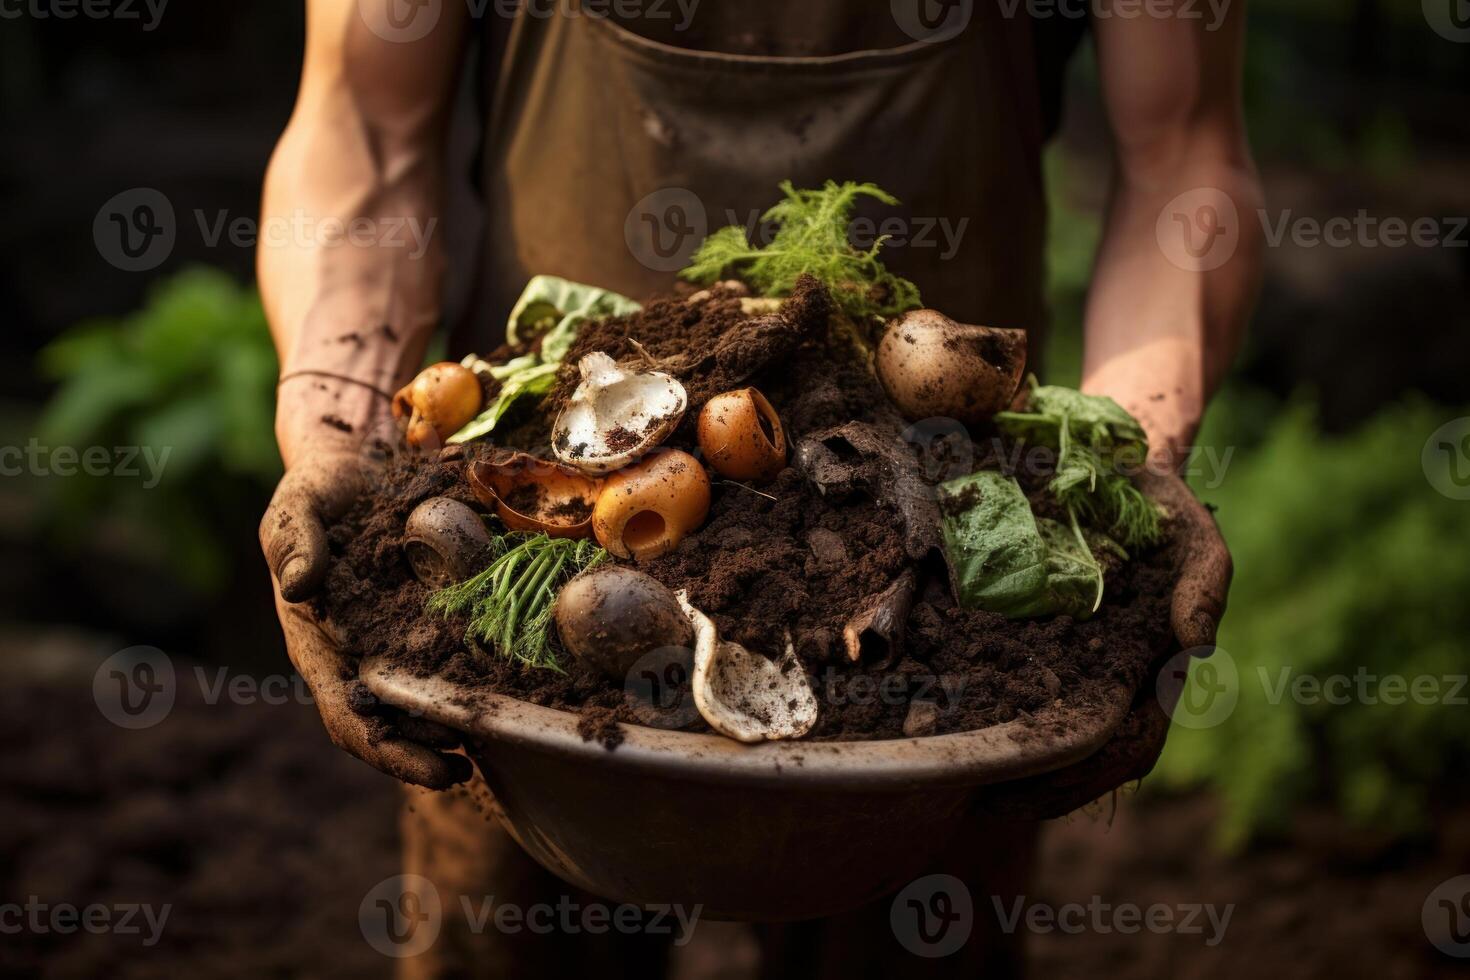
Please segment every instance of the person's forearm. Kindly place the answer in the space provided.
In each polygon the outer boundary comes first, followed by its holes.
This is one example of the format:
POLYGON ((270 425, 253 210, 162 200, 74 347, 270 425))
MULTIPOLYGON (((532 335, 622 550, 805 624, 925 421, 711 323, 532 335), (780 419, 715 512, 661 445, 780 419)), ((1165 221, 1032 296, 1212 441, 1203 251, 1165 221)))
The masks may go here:
POLYGON ((1152 173, 1122 172, 1115 181, 1086 311, 1083 386, 1089 392, 1112 395, 1144 423, 1155 443, 1176 463, 1189 445, 1207 401, 1220 384, 1238 350, 1258 288, 1261 268, 1260 190, 1248 155, 1207 149, 1192 161, 1185 155, 1152 173))
POLYGON ((266 179, 262 227, 285 231, 272 242, 263 237, 258 257, 259 286, 280 359, 282 383, 276 433, 286 460, 307 441, 344 441, 348 425, 356 432, 387 411, 386 395, 402 385, 419 365, 440 316, 439 298, 443 261, 438 237, 438 162, 428 150, 391 161, 373 161, 348 121, 293 123, 279 144, 266 179), (379 163, 397 163, 396 172, 375 166, 379 163), (345 426, 322 423, 326 416, 345 426))
POLYGON ((389 395, 417 370, 439 320, 443 256, 441 216, 443 150, 450 99, 468 19, 446 16, 422 39, 410 42, 389 41, 370 30, 355 0, 309 0, 306 57, 296 107, 265 174, 257 270, 262 298, 280 359, 282 383, 278 397, 277 438, 288 467, 307 444, 360 444, 365 428, 387 413, 389 395))

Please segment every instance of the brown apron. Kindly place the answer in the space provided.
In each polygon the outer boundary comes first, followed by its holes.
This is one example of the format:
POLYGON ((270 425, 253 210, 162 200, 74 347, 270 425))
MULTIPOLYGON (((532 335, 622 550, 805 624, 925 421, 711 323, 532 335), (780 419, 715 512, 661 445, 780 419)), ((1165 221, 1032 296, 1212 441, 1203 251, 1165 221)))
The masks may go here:
POLYGON ((905 2, 922 7, 928 0, 702 0, 683 29, 675 0, 642 0, 643 19, 621 20, 577 7, 579 0, 558 0, 557 15, 546 16, 551 0, 542 0, 513 21, 494 80, 483 172, 488 231, 476 322, 497 333, 473 338, 483 348, 499 343, 499 325, 530 276, 544 272, 611 288, 637 299, 668 289, 704 234, 731 223, 755 228, 759 214, 778 199, 781 179, 809 188, 829 179, 873 181, 900 199, 901 207, 865 206, 852 232, 860 244, 891 232, 885 262, 920 285, 925 302, 963 321, 1037 330, 1042 326, 1044 204, 1040 157, 1043 128, 1030 25, 1026 18, 1004 18, 989 0, 953 4, 972 13, 966 29, 944 40, 917 40, 897 22, 905 2))

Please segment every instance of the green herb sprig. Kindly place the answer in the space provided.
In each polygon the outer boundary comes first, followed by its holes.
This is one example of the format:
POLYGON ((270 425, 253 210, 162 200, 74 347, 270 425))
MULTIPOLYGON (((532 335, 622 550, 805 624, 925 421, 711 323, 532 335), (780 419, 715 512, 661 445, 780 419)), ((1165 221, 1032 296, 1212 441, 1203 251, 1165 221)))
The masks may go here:
POLYGON ((1058 452, 1056 468, 1048 489, 1068 511, 1074 525, 1079 521, 1104 532, 1127 548, 1146 547, 1162 538, 1161 513, 1122 470, 1127 463, 1140 464, 1147 458, 1148 442, 1142 428, 1131 415, 1109 398, 1085 395, 1069 388, 1037 385, 1033 377, 1027 411, 998 413, 995 422, 1003 432, 1032 444, 1050 448, 1058 452))
POLYGON ((436 592, 428 599, 427 611, 441 615, 462 614, 470 617, 466 638, 492 647, 498 654, 526 666, 562 672, 562 667, 551 645, 550 629, 554 601, 561 586, 573 576, 608 560, 608 553, 591 541, 552 538, 545 534, 529 535, 506 535, 496 540, 497 557, 487 568, 468 580, 436 592))
POLYGON ((848 237, 852 213, 860 197, 869 197, 891 206, 900 202, 875 184, 829 181, 820 189, 795 189, 789 180, 779 185, 785 198, 766 212, 760 221, 779 226, 766 247, 751 245, 742 226, 729 226, 710 235, 693 255, 690 266, 680 273, 681 277, 708 286, 733 272, 764 296, 789 296, 801 274, 810 273, 830 289, 837 304, 848 315, 859 319, 872 315, 891 316, 922 305, 918 288, 913 283, 888 271, 877 257, 888 236, 880 236, 867 251, 854 247, 848 237))

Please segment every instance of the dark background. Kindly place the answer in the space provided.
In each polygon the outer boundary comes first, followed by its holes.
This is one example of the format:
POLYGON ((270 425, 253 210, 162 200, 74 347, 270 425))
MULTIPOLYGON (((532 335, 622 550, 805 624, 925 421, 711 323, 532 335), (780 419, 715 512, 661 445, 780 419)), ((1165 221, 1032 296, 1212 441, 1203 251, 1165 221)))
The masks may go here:
MULTIPOLYGON (((97 664, 116 650, 143 643, 166 651, 183 678, 197 666, 258 680, 288 672, 253 531, 278 471, 270 440, 270 350, 251 290, 253 251, 204 240, 193 212, 255 218, 262 172, 292 104, 302 44, 301 3, 171 1, 154 31, 142 21, 12 18, 0 21, 0 286, 4 380, 0 444, 117 445, 168 433, 177 453, 157 489, 118 478, 0 478, 0 628, 0 901, 173 901, 176 912, 156 948, 123 936, 5 935, 0 965, 10 975, 386 975, 389 965, 360 940, 355 910, 366 889, 396 870, 393 785, 329 746, 309 705, 209 704, 186 682, 171 717, 144 733, 118 730, 101 717, 90 691, 97 664), (91 223, 108 198, 134 187, 157 187, 176 207, 179 238, 166 263, 143 274, 119 271, 98 252, 91 223), (89 355, 42 354, 58 337, 86 335, 89 355), (125 369, 147 379, 124 395, 109 392, 107 378, 125 369), (216 376, 218 361, 253 367, 216 376)), ((1219 511, 1240 570, 1222 643, 1246 678, 1237 712, 1216 728, 1175 733, 1160 771, 1142 789, 1054 827, 1045 849, 1038 901, 1236 902, 1231 931, 1214 949, 1187 935, 1047 934, 1031 938, 1040 974, 1227 976, 1251 968, 1295 975, 1448 975, 1453 963, 1426 941, 1420 905, 1439 882, 1470 871, 1470 812, 1464 807, 1469 707, 1266 704, 1255 669, 1455 676, 1470 662, 1470 504, 1435 492, 1420 464, 1420 448, 1439 425, 1470 415, 1470 234, 1456 247, 1270 247, 1264 296, 1237 374, 1214 408, 1202 442, 1234 454, 1223 483, 1196 486, 1219 511)), ((1418 1, 1296 2, 1254 3, 1246 100, 1271 216, 1446 218, 1470 215, 1470 47, 1432 32, 1418 1)), ((1108 179, 1107 141, 1087 46, 1074 63, 1064 131, 1049 155, 1055 331, 1051 381, 1075 381, 1079 313, 1108 179)), ((694 950, 682 965, 688 976, 747 975, 752 952, 737 930, 709 930, 724 953, 694 950)))

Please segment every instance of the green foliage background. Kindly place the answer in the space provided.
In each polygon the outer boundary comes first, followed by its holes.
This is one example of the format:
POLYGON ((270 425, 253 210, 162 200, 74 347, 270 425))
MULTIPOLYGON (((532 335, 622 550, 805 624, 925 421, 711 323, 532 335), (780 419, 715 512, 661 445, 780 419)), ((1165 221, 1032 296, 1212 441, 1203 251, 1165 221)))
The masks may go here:
POLYGON ((86 476, 47 482, 46 520, 61 538, 78 544, 106 529, 133 555, 175 569, 181 581, 207 593, 225 584, 235 537, 255 524, 281 469, 273 434, 274 390, 278 365, 258 296, 219 271, 198 267, 157 283, 144 307, 128 317, 82 322, 64 333, 41 353, 40 370, 60 384, 39 420, 38 440, 48 446, 145 447, 168 454, 157 486, 145 487, 146 477, 86 476))

